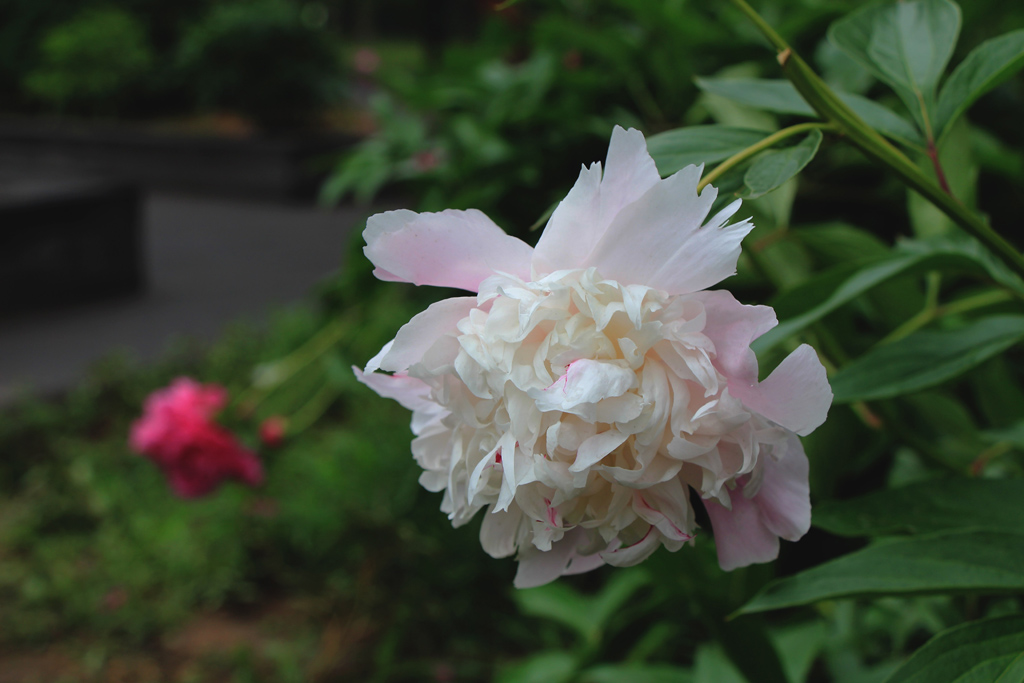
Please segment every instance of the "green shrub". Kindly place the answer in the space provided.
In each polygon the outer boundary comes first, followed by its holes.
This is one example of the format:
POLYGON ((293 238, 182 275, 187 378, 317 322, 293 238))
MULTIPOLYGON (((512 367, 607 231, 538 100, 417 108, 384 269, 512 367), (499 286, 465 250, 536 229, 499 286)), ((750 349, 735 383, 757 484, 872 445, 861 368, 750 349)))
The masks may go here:
POLYGON ((193 91, 199 105, 207 108, 232 110, 247 116, 266 127, 275 128, 304 122, 329 100, 339 72, 338 60, 328 34, 303 22, 300 10, 295 4, 281 0, 255 0, 213 6, 205 18, 186 32, 179 47, 178 62, 182 77, 193 91))
POLYGON ((23 84, 28 92, 62 112, 74 110, 92 113, 104 113, 112 108, 140 83, 153 66, 154 56, 144 28, 132 15, 118 9, 87 9, 71 20, 52 28, 45 36, 40 46, 41 63, 25 76, 23 84))

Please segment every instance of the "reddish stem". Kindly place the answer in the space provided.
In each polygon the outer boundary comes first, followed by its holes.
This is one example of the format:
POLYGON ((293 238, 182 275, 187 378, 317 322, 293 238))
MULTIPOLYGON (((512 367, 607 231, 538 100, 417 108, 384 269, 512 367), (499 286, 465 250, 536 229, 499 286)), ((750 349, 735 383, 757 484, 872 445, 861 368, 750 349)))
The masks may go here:
POLYGON ((949 185, 943 169, 939 160, 937 148, 932 140, 928 141, 927 155, 931 160, 934 169, 941 189, 950 196, 954 197, 953 193, 949 185))

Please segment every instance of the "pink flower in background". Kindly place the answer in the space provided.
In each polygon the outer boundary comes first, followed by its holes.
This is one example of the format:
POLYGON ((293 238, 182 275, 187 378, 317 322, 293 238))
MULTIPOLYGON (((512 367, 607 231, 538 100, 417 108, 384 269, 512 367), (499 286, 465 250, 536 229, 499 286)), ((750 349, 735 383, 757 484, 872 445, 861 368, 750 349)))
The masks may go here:
POLYGON ((771 307, 742 305, 728 292, 706 290, 734 273, 742 239, 753 227, 748 221, 728 223, 741 204, 738 200, 707 219, 718 190, 696 191, 703 168, 692 166, 661 180, 640 132, 615 127, 605 166, 584 167, 575 186, 553 213, 535 249, 504 232, 479 211, 387 212, 368 219, 365 251, 380 279, 463 289, 477 295, 442 300, 413 318, 357 375, 367 386, 413 410, 413 455, 424 470, 421 485, 444 494, 442 508, 457 527, 486 509, 480 535, 484 550, 496 557, 518 555, 517 587, 533 586, 605 564, 624 566, 639 563, 661 545, 674 552, 694 539, 697 529, 689 493, 696 490, 709 514, 721 566, 730 569, 776 558, 780 539, 798 540, 810 526, 808 463, 799 439, 824 422, 832 397, 823 368, 812 348, 801 345, 762 383, 750 343, 778 322, 771 307))
POLYGON ((284 442, 287 431, 287 421, 284 417, 277 415, 269 417, 262 422, 259 428, 259 436, 264 445, 271 448, 276 448, 281 446, 284 442))
POLYGON ((143 416, 133 424, 129 444, 136 451, 150 458, 164 471, 174 492, 185 499, 200 496, 215 490, 225 479, 235 479, 250 485, 257 485, 263 481, 262 466, 256 455, 243 448, 232 434, 214 422, 213 418, 227 403, 227 391, 218 385, 203 385, 189 378, 179 378, 168 387, 155 392, 146 399, 143 416))

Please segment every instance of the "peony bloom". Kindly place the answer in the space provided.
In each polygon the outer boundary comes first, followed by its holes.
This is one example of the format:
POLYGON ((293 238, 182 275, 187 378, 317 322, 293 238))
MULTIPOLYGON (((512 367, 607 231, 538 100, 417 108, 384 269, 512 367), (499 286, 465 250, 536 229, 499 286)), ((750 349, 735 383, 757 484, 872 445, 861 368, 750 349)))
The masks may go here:
POLYGON ((693 540, 697 529, 690 491, 698 493, 709 515, 722 568, 729 569, 776 558, 781 538, 797 541, 810 527, 808 463, 799 439, 824 422, 832 397, 823 366, 810 346, 800 346, 762 383, 750 343, 778 322, 771 307, 742 305, 728 292, 706 290, 734 273, 742 239, 753 227, 748 221, 728 223, 739 208, 739 200, 705 221, 718 190, 696 191, 702 168, 691 166, 661 180, 640 132, 614 129, 603 174, 599 162, 583 168, 576 184, 552 215, 535 249, 504 232, 479 211, 387 212, 368 219, 365 251, 380 279, 465 289, 477 295, 441 300, 413 318, 357 376, 368 386, 412 410, 413 454, 423 470, 421 485, 444 494, 442 508, 457 527, 485 508, 480 534, 483 549, 494 557, 518 555, 517 587, 530 587, 606 564, 624 566, 639 563, 661 545, 672 551, 693 540))
POLYGON ((136 451, 150 458, 164 471, 174 492, 184 498, 203 496, 216 488, 226 479, 236 479, 250 485, 257 485, 263 481, 262 465, 255 455, 242 447, 231 433, 213 421, 214 416, 227 402, 227 390, 215 385, 203 385, 188 378, 179 378, 166 388, 155 392, 147 398, 143 416, 133 424, 129 444, 136 451))

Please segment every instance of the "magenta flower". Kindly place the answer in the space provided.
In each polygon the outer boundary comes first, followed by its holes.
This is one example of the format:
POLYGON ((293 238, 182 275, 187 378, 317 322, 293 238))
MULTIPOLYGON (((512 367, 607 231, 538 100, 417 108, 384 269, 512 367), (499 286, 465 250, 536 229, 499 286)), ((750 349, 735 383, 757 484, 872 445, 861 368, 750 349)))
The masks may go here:
POLYGON ((800 346, 762 383, 750 343, 778 322, 771 307, 742 305, 728 292, 706 290, 734 273, 742 239, 753 227, 748 221, 728 223, 741 204, 737 200, 706 221, 718 191, 713 186, 696 193, 702 167, 691 166, 661 180, 639 131, 614 129, 603 174, 599 162, 583 169, 575 186, 553 213, 535 249, 504 232, 479 211, 387 212, 368 219, 365 251, 380 279, 465 289, 477 295, 443 300, 411 319, 358 376, 367 386, 413 410, 413 454, 424 471, 419 481, 430 491, 444 491, 442 508, 457 527, 486 508, 480 535, 483 548, 494 557, 518 556, 517 586, 528 587, 605 564, 624 566, 639 563, 661 545, 674 552, 694 539, 697 529, 689 491, 697 491, 709 514, 722 568, 729 569, 776 558, 780 539, 798 540, 810 526, 808 463, 799 439, 824 422, 832 397, 823 366, 810 346, 800 346))
POLYGON ((179 378, 168 387, 155 392, 147 398, 143 416, 133 423, 129 442, 133 450, 150 458, 163 470, 173 491, 183 498, 199 497, 213 491, 226 479, 238 480, 252 486, 260 484, 263 479, 262 465, 256 455, 242 447, 231 433, 214 422, 214 417, 227 403, 227 391, 218 385, 203 385, 189 378, 179 378))

